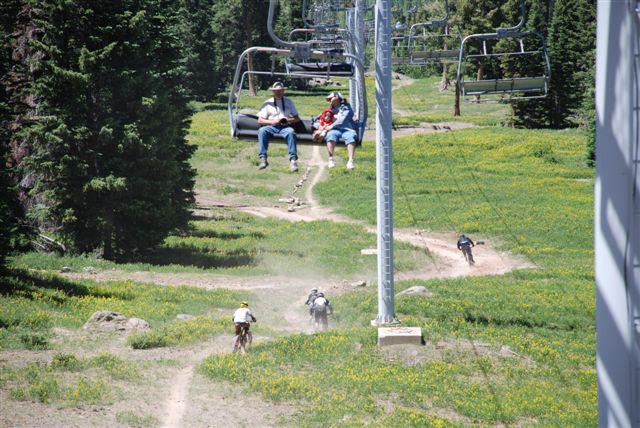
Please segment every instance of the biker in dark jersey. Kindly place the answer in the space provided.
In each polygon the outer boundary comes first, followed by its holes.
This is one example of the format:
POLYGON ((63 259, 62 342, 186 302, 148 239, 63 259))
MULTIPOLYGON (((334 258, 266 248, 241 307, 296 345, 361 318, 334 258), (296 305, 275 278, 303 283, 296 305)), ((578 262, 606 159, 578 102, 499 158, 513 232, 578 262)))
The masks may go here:
POLYGON ((457 248, 462 251, 466 259, 470 266, 473 266, 475 263, 473 257, 471 248, 476 245, 470 238, 462 234, 459 238, 457 244, 457 248))

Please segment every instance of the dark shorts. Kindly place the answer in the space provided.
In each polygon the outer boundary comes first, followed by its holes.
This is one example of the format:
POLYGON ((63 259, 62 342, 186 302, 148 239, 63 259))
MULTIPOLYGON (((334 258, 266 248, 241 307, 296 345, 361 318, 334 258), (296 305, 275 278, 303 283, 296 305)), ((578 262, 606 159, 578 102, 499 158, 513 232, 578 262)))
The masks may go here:
POLYGON ((235 323, 235 336, 236 334, 238 336, 249 332, 250 324, 247 322, 242 322, 238 323, 235 323))

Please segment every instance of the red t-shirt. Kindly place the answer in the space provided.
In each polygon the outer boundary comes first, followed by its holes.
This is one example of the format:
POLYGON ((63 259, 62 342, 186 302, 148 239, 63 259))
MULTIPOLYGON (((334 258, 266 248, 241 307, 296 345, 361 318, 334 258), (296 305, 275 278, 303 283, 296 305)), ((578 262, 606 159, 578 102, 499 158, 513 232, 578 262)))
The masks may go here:
POLYGON ((321 127, 332 124, 334 121, 334 116, 333 112, 331 108, 328 108, 321 113, 319 122, 321 127))

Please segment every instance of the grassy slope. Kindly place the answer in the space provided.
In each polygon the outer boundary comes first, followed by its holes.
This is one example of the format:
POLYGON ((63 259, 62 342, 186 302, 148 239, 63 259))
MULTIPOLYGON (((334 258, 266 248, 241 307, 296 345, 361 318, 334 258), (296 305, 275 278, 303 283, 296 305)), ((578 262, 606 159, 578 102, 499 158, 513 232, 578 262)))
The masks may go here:
MULTIPOLYGON (((461 102, 461 116, 453 117, 454 95, 453 86, 446 91, 439 91, 440 77, 432 77, 431 78, 415 80, 412 84, 396 89, 393 94, 394 106, 405 114, 401 117, 394 117, 394 123, 401 125, 416 125, 421 123, 442 122, 467 122, 482 126, 501 125, 507 121, 509 109, 509 105, 496 103, 479 103, 461 102)), ((369 91, 373 92, 374 88, 369 91)))
POLYGON ((239 299, 246 298, 246 293, 222 289, 209 291, 191 287, 166 287, 149 284, 139 284, 129 281, 113 281, 106 283, 98 283, 89 280, 79 281, 68 281, 51 274, 33 274, 17 271, 10 276, 2 279, 4 287, 0 296, 0 349, 13 348, 49 348, 50 328, 56 327, 78 330, 96 310, 109 310, 123 313, 127 317, 136 317, 146 319, 154 328, 170 324, 178 313, 201 315, 215 312, 217 308, 228 309, 234 307, 239 299), (41 337, 42 344, 29 342, 41 337))
MULTIPOLYGON (((251 358, 237 361, 228 357, 211 357, 202 367, 212 377, 239 380, 244 372, 252 372, 248 385, 273 399, 301 399, 309 406, 299 421, 304 424, 341 422, 356 425, 374 421, 380 425, 454 425, 503 423, 592 426, 596 423, 596 394, 592 224, 592 171, 584 166, 584 135, 575 131, 534 131, 488 128, 397 139, 394 145, 395 222, 396 226, 467 232, 474 238, 500 240, 502 248, 527 256, 537 268, 503 276, 399 283, 398 289, 421 283, 436 293, 435 298, 410 298, 397 301, 398 316, 410 325, 421 325, 430 344, 458 339, 480 340, 496 349, 507 346, 522 357, 504 358, 469 351, 460 345, 454 352, 442 352, 413 367, 386 358, 375 347, 375 332, 365 327, 376 310, 376 295, 372 292, 353 293, 335 300, 341 330, 318 337, 297 336, 260 346, 251 358)), ((358 170, 349 175, 344 171, 332 171, 329 181, 320 184, 316 191, 323 203, 335 207, 339 212, 371 222, 375 220, 375 150, 369 145, 360 151, 358 170)))
MULTIPOLYGON (((396 225, 468 232, 475 238, 500 239, 504 248, 528 256, 538 268, 498 277, 399 283, 399 289, 420 283, 437 293, 434 298, 410 298, 397 301, 397 313, 407 324, 421 325, 431 346, 423 362, 412 367, 377 350, 374 331, 365 325, 375 313, 376 296, 368 290, 350 294, 334 300, 340 330, 322 335, 292 337, 261 345, 247 358, 211 357, 202 369, 213 377, 244 381, 268 398, 301 400, 306 409, 298 415, 300 423, 378 424, 387 426, 464 425, 473 422, 595 426, 596 400, 594 357, 595 346, 592 250, 592 171, 582 166, 583 136, 578 132, 520 131, 494 128, 398 139, 395 143, 396 225), (432 345, 443 339, 452 343, 464 337, 488 343, 495 353, 480 353, 461 345, 451 350, 434 350, 432 345), (498 351, 504 344, 524 357, 501 358, 498 351)), ((41 275, 18 278, 13 288, 1 295, 3 347, 26 346, 19 333, 45 334, 51 326, 79 327, 92 310, 107 306, 161 325, 180 312, 205 313, 204 305, 227 307, 226 297, 192 289, 166 291, 154 301, 160 287, 133 285, 127 282, 99 285, 87 280, 81 285, 41 275)), ((287 235, 288 223, 253 219, 222 211, 211 220, 197 219, 190 234, 170 238, 158 258, 117 268, 134 270, 201 271, 195 260, 206 260, 204 268, 224 273, 261 274, 265 269, 251 263, 231 266, 217 263, 215 257, 234 257, 263 248, 260 258, 268 263, 287 260, 274 247, 295 243, 299 236, 338 236, 339 252, 355 251, 354 238, 368 240, 360 231, 319 223, 287 235), (255 239, 261 232, 267 239, 255 239)), ((212 195, 236 195, 242 203, 268 204, 282 188, 290 189, 296 178, 286 172, 285 149, 274 147, 270 174, 259 174, 251 165, 256 154, 254 145, 229 141, 223 105, 208 106, 195 116, 190 139, 200 148, 193 161, 199 171, 197 189, 212 195)), ((337 169, 317 190, 322 202, 358 219, 374 220, 374 148, 366 145, 358 154, 358 169, 350 175, 337 169)), ((90 265, 102 269, 117 267, 85 258, 59 259, 28 255, 14 259, 15 266, 55 269, 68 263, 77 269, 90 265)), ((310 266, 328 250, 319 244, 304 249, 303 268, 310 266)), ((396 100, 400 108, 417 110, 415 97, 398 94, 396 100)), ((350 272, 346 258, 337 257, 332 267, 339 275, 350 272)), ((443 117, 419 117, 410 120, 452 120, 445 112, 443 117)), ((428 87, 434 83, 418 81, 413 89, 428 87)), ((313 112, 323 104, 313 97, 313 112)), ((476 123, 484 123, 479 109, 476 123)))

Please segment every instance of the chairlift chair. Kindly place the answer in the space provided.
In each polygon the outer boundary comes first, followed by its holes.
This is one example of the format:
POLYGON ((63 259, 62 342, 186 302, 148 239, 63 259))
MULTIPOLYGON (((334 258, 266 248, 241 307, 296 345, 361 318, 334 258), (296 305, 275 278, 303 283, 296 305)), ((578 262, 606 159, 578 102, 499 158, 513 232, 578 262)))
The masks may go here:
POLYGON ((458 64, 457 78, 458 86, 461 95, 466 101, 481 102, 497 102, 521 99, 530 99, 543 98, 548 95, 548 86, 551 68, 544 38, 540 32, 533 30, 520 30, 524 24, 524 0, 521 0, 521 21, 514 27, 497 29, 495 33, 475 34, 466 36, 461 43, 458 64), (503 64, 525 64, 529 62, 535 62, 539 72, 532 76, 521 75, 516 71, 505 73, 503 64), (470 79, 465 76, 466 67, 470 64, 478 66, 482 65, 488 73, 492 72, 492 76, 488 78, 484 76, 480 79, 470 79), (516 44, 516 49, 507 46, 509 41, 516 44), (470 51, 471 46, 475 47, 475 51, 470 51))
POLYGON ((287 72, 292 73, 297 73, 312 74, 318 77, 325 77, 329 80, 332 76, 349 77, 353 77, 356 68, 350 63, 342 59, 334 59, 337 58, 342 58, 347 42, 340 33, 340 29, 295 29, 290 32, 289 37, 289 42, 296 43, 294 39, 296 35, 305 35, 304 42, 309 44, 311 49, 318 50, 325 52, 329 60, 311 60, 302 62, 294 60, 290 58, 285 58, 287 72), (311 34, 315 38, 308 38, 311 34))
POLYGON ((391 39, 394 47, 393 64, 400 64, 423 65, 430 63, 437 62, 448 62, 457 61, 459 57, 459 46, 461 38, 459 32, 453 33, 452 28, 448 20, 449 14, 448 0, 445 0, 444 5, 445 13, 444 17, 425 22, 419 22, 411 25, 407 34, 402 36, 397 36, 391 39))
MULTIPOLYGON (((255 54, 259 53, 284 57, 296 57, 296 52, 292 50, 267 47, 253 47, 244 51, 239 57, 228 101, 228 110, 231 136, 239 139, 256 141, 260 126, 257 115, 241 112, 239 103, 244 81, 251 75, 269 76, 275 78, 285 78, 310 79, 317 78, 317 75, 306 73, 293 73, 286 71, 265 71, 245 70, 246 60, 249 54, 255 54)), ((358 127, 357 131, 358 137, 357 144, 361 144, 367 120, 367 103, 366 90, 364 84, 364 69, 361 63, 355 61, 357 72, 361 74, 362 85, 356 88, 357 94, 349 94, 350 98, 357 97, 361 108, 355 111, 358 127)), ((301 119, 301 121, 293 126, 296 133, 299 144, 324 145, 324 143, 315 142, 312 137, 312 119, 301 119)), ((312 58, 326 58, 326 54, 321 51, 313 51, 308 55, 312 58)), ((277 135, 273 137, 273 143, 285 143, 284 139, 277 135)))

